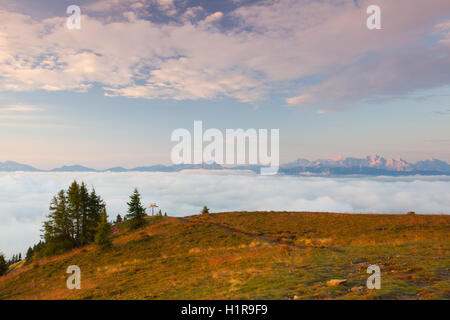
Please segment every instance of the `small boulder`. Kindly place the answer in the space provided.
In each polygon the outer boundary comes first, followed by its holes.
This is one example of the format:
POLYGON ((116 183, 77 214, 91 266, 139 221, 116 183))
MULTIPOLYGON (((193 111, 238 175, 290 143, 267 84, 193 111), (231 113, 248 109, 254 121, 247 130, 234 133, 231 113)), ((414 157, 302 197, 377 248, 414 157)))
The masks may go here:
POLYGON ((330 280, 326 282, 327 286, 331 287, 332 286, 337 286, 339 285, 347 282, 347 279, 334 279, 330 280))

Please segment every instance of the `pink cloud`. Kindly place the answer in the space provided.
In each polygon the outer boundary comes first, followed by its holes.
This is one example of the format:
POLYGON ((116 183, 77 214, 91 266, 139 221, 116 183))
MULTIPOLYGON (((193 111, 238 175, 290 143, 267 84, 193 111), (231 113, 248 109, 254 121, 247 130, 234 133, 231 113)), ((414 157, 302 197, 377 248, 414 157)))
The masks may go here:
POLYGON ((65 17, 57 17, 40 21, 19 13, 0 11, 0 15, 4 28, 0 33, 0 89, 17 91, 41 89, 50 91, 63 90, 86 91, 95 83, 103 84, 106 94, 151 99, 212 99, 230 96, 246 103, 265 98, 271 90, 289 89, 293 94, 285 100, 289 106, 316 107, 325 112, 330 112, 375 96, 394 96, 449 84, 449 77, 444 73, 448 65, 448 21, 444 20, 450 10, 450 2, 446 0, 421 1, 417 0, 378 1, 382 11, 382 30, 371 31, 366 28, 366 8, 372 1, 360 1, 359 9, 351 1, 339 2, 329 0, 318 2, 291 0, 265 1, 252 5, 240 7, 227 15, 239 24, 224 31, 207 22, 217 21, 226 16, 221 12, 213 13, 203 20, 189 21, 203 13, 203 8, 189 8, 177 23, 155 23, 144 19, 133 10, 141 10, 145 4, 154 3, 173 15, 178 10, 172 0, 145 1, 129 0, 125 2, 113 1, 98 1, 83 11, 81 30, 73 31, 65 29, 65 17), (132 9, 116 21, 101 19, 89 15, 102 10, 124 10, 124 4, 132 9), (291 81, 319 75, 326 80, 315 85, 292 87, 291 81), (424 37, 441 34, 442 40, 430 46, 422 45, 424 37))

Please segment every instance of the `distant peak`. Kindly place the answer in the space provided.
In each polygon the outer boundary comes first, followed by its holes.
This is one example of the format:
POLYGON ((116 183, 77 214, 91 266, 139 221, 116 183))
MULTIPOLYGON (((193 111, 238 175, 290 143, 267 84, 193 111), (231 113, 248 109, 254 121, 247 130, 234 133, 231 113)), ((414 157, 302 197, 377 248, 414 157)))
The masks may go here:
POLYGON ((340 155, 338 155, 331 158, 333 161, 341 161, 345 159, 344 156, 340 155))

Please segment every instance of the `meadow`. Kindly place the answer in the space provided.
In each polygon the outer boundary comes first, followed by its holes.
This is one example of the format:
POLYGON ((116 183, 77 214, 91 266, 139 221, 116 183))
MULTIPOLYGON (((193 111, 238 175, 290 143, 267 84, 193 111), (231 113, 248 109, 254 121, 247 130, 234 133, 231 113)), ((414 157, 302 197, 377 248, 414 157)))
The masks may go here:
POLYGON ((407 215, 347 214, 300 212, 227 212, 184 217, 148 218, 145 227, 134 231, 128 230, 124 224, 113 227, 113 247, 103 251, 90 245, 58 255, 12 266, 9 273, 0 278, 0 299, 450 299, 450 240, 448 236, 450 229, 450 215, 407 215), (66 267, 76 264, 81 268, 81 290, 69 290, 66 286, 66 267), (381 290, 366 289, 367 267, 375 264, 381 268, 381 290), (346 283, 329 287, 326 282, 332 279, 346 279, 346 283))

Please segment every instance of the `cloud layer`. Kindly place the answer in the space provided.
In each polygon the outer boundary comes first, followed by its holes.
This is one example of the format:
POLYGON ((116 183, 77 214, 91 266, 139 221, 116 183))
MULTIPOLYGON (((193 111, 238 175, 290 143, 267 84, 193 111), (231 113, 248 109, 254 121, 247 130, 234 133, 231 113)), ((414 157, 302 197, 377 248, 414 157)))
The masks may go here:
POLYGON ((143 197, 144 204, 157 203, 163 211, 172 216, 184 216, 199 213, 203 205, 207 205, 214 211, 265 210, 322 211, 358 213, 359 212, 404 213, 411 210, 420 213, 450 213, 450 177, 353 178, 278 177, 262 176, 244 172, 210 172, 189 171, 178 173, 30 173, 0 174, 0 183, 2 190, 0 197, 0 249, 8 255, 21 251, 23 254, 28 246, 39 241, 39 231, 47 213, 50 200, 61 188, 67 188, 73 179, 84 180, 89 186, 94 186, 99 194, 105 199, 110 219, 114 219, 119 212, 123 216, 126 212, 126 202, 134 187, 138 187, 143 197))
POLYGON ((61 16, 38 20, 24 14, 0 10, 0 18, 4 27, 0 32, 0 89, 9 91, 41 90, 54 91, 63 90, 86 91, 95 83, 102 84, 106 95, 153 99, 214 99, 222 97, 232 97, 244 102, 250 102, 267 97, 272 93, 286 93, 286 104, 304 108, 316 108, 321 112, 338 110, 361 101, 379 96, 390 97, 447 85, 450 81, 449 35, 450 25, 448 19, 450 4, 449 0, 378 0, 382 10, 382 30, 367 30, 366 25, 366 9, 370 1, 359 1, 356 7, 352 1, 267 0, 248 5, 241 5, 228 12, 208 12, 202 7, 183 7, 171 0, 143 0, 109 1, 100 0, 82 7, 82 30, 67 30, 64 12, 61 16), (312 77, 322 79, 317 83, 304 85, 312 77))

